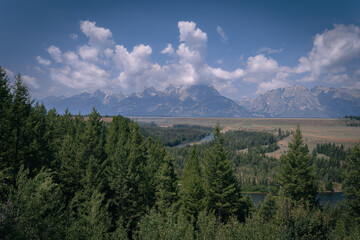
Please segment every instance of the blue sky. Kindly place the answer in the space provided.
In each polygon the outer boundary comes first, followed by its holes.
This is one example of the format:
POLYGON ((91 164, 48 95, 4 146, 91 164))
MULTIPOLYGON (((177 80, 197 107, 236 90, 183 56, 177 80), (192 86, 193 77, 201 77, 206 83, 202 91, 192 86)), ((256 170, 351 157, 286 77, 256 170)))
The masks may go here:
POLYGON ((79 1, 0 0, 1 5, 0 26, 1 30, 0 45, 0 65, 6 68, 11 78, 13 74, 21 73, 33 96, 39 98, 51 95, 69 95, 101 89, 108 93, 114 93, 121 91, 127 94, 152 86, 161 90, 170 84, 180 85, 210 84, 215 86, 222 94, 236 100, 252 97, 272 89, 300 84, 310 87, 318 85, 333 87, 360 87, 360 1, 343 0, 339 1, 306 0, 298 1, 170 1, 79 1))

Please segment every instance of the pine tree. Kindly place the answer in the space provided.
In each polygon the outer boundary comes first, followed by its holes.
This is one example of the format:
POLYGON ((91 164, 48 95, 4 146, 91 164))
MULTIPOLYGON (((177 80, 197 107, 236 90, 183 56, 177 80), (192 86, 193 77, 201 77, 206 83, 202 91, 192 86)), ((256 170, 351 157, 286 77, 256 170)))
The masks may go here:
POLYGON ((206 152, 205 159, 205 181, 206 203, 208 212, 214 212, 215 216, 219 218, 222 221, 226 222, 232 215, 236 216, 242 220, 244 219, 244 206, 241 195, 240 186, 235 175, 224 146, 224 139, 220 132, 220 126, 217 124, 214 130, 214 137, 211 148, 206 152))
POLYGON ((139 127, 134 123, 132 126, 130 140, 128 146, 129 148, 128 165, 125 178, 124 189, 124 202, 122 215, 129 231, 129 236, 131 236, 134 228, 135 228, 138 221, 144 214, 146 210, 146 196, 147 188, 145 168, 146 160, 146 149, 144 144, 143 137, 140 133, 139 127))
POLYGON ((344 185, 344 189, 346 196, 346 201, 350 207, 352 211, 351 212, 352 215, 356 216, 360 224, 360 146, 356 144, 351 151, 351 155, 347 157, 346 161, 346 165, 347 171, 345 175, 344 185))
POLYGON ((155 195, 157 184, 157 179, 159 172, 161 166, 164 161, 164 159, 166 155, 166 150, 164 146, 159 142, 155 141, 150 137, 146 140, 147 158, 147 162, 145 167, 146 169, 146 181, 148 184, 147 191, 146 196, 147 194, 147 204, 150 208, 154 206, 156 199, 155 195))
POLYGON ((205 194, 202 170, 200 165, 199 156, 197 150, 196 145, 194 145, 191 152, 189 159, 186 164, 185 167, 181 183, 182 183, 180 192, 181 200, 181 208, 184 215, 190 219, 196 220, 198 215, 205 207, 204 200, 205 194))
POLYGON ((8 229, 7 234, 9 234, 8 239, 63 239, 65 236, 65 230, 67 215, 60 186, 53 181, 52 174, 48 171, 40 171, 33 179, 28 177, 30 171, 20 168, 17 180, 17 184, 18 188, 12 197, 14 208, 13 216, 14 222, 10 229, 8 229))
POLYGON ((14 187, 16 184, 16 175, 19 169, 21 164, 25 164, 24 162, 24 158, 26 155, 26 150, 28 145, 26 140, 29 136, 27 135, 26 122, 28 118, 31 111, 31 105, 32 103, 27 86, 23 82, 22 78, 19 73, 15 78, 15 82, 13 88, 13 100, 10 109, 11 113, 9 117, 11 121, 10 129, 12 129, 11 137, 10 135, 9 140, 11 144, 9 151, 12 155, 12 164, 11 168, 13 173, 12 183, 14 187))
POLYGON ((280 190, 285 196, 297 201, 304 200, 309 201, 314 204, 317 191, 317 181, 315 177, 313 167, 309 164, 310 158, 309 152, 307 147, 304 143, 299 125, 298 125, 294 134, 292 141, 288 143, 289 149, 288 154, 281 156, 281 167, 278 179, 281 188, 280 190))
POLYGON ((9 192, 9 188, 12 182, 15 177, 13 162, 12 145, 12 134, 11 113, 10 109, 12 104, 12 95, 10 90, 9 81, 4 68, 0 66, 0 202, 5 199, 5 195, 7 198, 9 192))
POLYGON ((71 225, 68 230, 67 239, 91 239, 95 240, 108 239, 109 235, 108 231, 110 226, 110 219, 105 205, 104 204, 104 195, 96 187, 87 192, 87 197, 81 201, 73 201, 71 204, 71 208, 73 209, 71 219, 70 217, 69 221, 71 225))
POLYGON ((129 165, 128 159, 129 155, 129 148, 128 144, 130 136, 129 122, 127 119, 117 116, 112 119, 108 129, 105 147, 107 158, 104 164, 105 169, 105 173, 104 177, 106 182, 106 186, 105 190, 108 203, 109 210, 111 214, 113 227, 115 226, 123 213, 125 208, 127 195, 125 186, 128 167, 129 165))
POLYGON ((41 169, 43 167, 49 168, 50 166, 52 154, 51 150, 49 148, 49 141, 46 134, 47 130, 47 126, 46 121, 47 112, 44 105, 36 103, 32 109, 26 123, 27 134, 26 135, 26 143, 27 147, 24 163, 26 168, 29 168, 30 172, 33 176, 37 174, 41 169))
POLYGON ((174 204, 178 201, 178 192, 177 177, 174 168, 173 161, 170 157, 166 156, 162 165, 159 172, 156 190, 156 201, 155 205, 160 212, 164 213, 174 204))
POLYGON ((275 197, 270 193, 268 193, 265 198, 263 204, 261 204, 261 206, 258 212, 259 217, 265 222, 271 221, 275 216, 277 209, 277 203, 275 197))

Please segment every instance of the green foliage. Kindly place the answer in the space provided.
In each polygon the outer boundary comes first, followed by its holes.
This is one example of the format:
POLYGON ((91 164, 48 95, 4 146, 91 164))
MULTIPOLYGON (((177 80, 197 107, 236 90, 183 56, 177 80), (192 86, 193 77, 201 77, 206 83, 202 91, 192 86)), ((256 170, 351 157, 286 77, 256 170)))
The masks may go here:
POLYGON ((53 182, 52 175, 49 171, 41 171, 32 179, 28 177, 30 171, 20 169, 17 180, 17 191, 12 196, 12 214, 11 212, 12 223, 11 228, 6 231, 5 236, 6 239, 62 239, 65 235, 65 229, 63 229, 68 215, 64 205, 62 193, 59 185, 53 182))
POLYGON ((350 155, 346 160, 346 165, 347 171, 344 183, 344 189, 346 196, 346 200, 351 210, 352 215, 357 218, 357 219, 360 224, 360 146, 356 145, 352 150, 350 155))
POLYGON ((184 143, 186 143, 202 139, 203 138, 211 133, 211 128, 209 127, 196 126, 184 125, 175 125, 172 127, 160 127, 154 124, 147 124, 141 123, 140 126, 145 137, 146 136, 150 136, 155 139, 160 141, 163 145, 171 147, 184 143))
POLYGON ((168 209, 165 213, 160 213, 153 209, 152 209, 149 214, 144 216, 140 221, 138 225, 139 230, 136 233, 134 239, 144 240, 161 239, 180 239, 178 240, 187 239, 194 239, 194 229, 192 225, 181 215, 177 217, 171 209, 168 209))
POLYGON ((108 239, 109 236, 108 231, 110 224, 108 213, 104 204, 104 194, 102 194, 96 189, 87 192, 87 194, 82 196, 76 197, 70 206, 73 210, 71 214, 70 222, 71 224, 67 233, 67 239, 91 239, 95 240, 108 239))
POLYGON ((187 161, 181 183, 181 189, 180 193, 181 199, 181 209, 185 216, 194 221, 196 220, 199 213, 205 208, 204 199, 205 194, 202 169, 201 169, 199 157, 196 146, 193 146, 191 154, 188 161, 187 161))
POLYGON ((320 209, 316 209, 308 203, 304 203, 295 201, 289 198, 284 197, 280 199, 279 205, 280 207, 277 216, 277 220, 280 226, 280 239, 330 239, 331 219, 329 214, 325 212, 320 209))
POLYGON ((235 175, 224 146, 224 139, 220 132, 220 128, 218 124, 214 130, 214 139, 211 148, 206 152, 205 159, 205 169, 204 173, 205 177, 205 182, 206 204, 208 212, 214 212, 215 216, 225 222, 233 215, 237 216, 241 219, 244 213, 243 204, 241 200, 240 186, 235 175))
POLYGON ((158 183, 156 189, 156 201, 155 205, 160 212, 165 212, 171 207, 178 201, 178 188, 177 177, 175 173, 172 159, 168 157, 165 157, 164 161, 160 169, 157 180, 158 183))
POLYGON ((258 217, 264 222, 268 222, 274 219, 277 211, 278 209, 276 198, 270 193, 268 194, 267 194, 264 200, 264 202, 261 206, 258 212, 258 217))
POLYGON ((258 153, 272 152, 278 149, 277 142, 278 139, 271 133, 263 132, 248 131, 240 130, 236 130, 232 131, 227 131, 224 135, 225 141, 225 145, 228 150, 235 151, 243 149, 248 148, 250 152, 254 151, 258 153), (267 147, 261 147, 265 145, 267 147))
POLYGON ((313 170, 312 166, 309 165, 310 157, 307 146, 303 142, 300 126, 298 126, 294 134, 293 140, 288 144, 289 150, 287 154, 281 157, 281 167, 278 178, 278 181, 281 187, 281 192, 286 196, 298 201, 302 200, 309 201, 314 203, 317 192, 317 182, 313 170))

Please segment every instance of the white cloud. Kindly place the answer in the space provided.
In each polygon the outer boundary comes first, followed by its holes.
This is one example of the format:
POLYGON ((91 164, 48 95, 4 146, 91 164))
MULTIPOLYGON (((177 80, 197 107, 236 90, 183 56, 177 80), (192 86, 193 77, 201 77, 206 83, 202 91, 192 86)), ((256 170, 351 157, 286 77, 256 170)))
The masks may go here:
POLYGON ((108 29, 96 26, 96 22, 84 21, 80 21, 80 28, 83 33, 89 38, 89 45, 105 48, 110 46, 113 45, 112 32, 108 29))
POLYGON ((207 39, 207 34, 203 32, 198 28, 196 28, 196 23, 192 22, 184 21, 180 21, 178 22, 178 26, 180 33, 180 42, 185 42, 190 46, 196 48, 200 48, 204 46, 205 43, 206 45, 207 39))
POLYGON ((129 89, 137 89, 141 88, 145 86, 157 86, 162 79, 163 70, 160 65, 156 63, 152 63, 150 56, 152 52, 151 47, 141 44, 134 47, 130 53, 123 45, 117 45, 115 48, 115 54, 113 58, 116 65, 120 72, 119 76, 117 77, 118 83, 122 88, 129 89))
POLYGON ((51 64, 51 61, 46 59, 41 58, 43 57, 37 56, 36 58, 39 64, 41 64, 47 66, 51 64))
POLYGON ((96 61, 98 60, 98 49, 94 47, 91 47, 87 45, 84 45, 80 47, 78 51, 80 56, 85 60, 96 61))
POLYGON ((286 82, 273 79, 273 80, 265 82, 260 83, 256 92, 256 94, 262 94, 266 92, 267 91, 279 88, 291 87, 289 86, 291 85, 286 82))
POLYGON ((267 80, 275 76, 276 74, 280 69, 278 65, 277 61, 269 57, 270 58, 268 58, 262 54, 260 54, 253 57, 249 57, 247 63, 247 70, 246 68, 247 75, 244 79, 245 81, 250 82, 261 82, 265 80, 267 80))
POLYGON ((220 68, 215 68, 209 67, 209 71, 215 76, 222 79, 226 79, 228 80, 240 78, 246 75, 246 72, 242 69, 238 69, 232 72, 229 72, 224 70, 220 68))
POLYGON ((322 34, 318 34, 315 36, 313 49, 309 52, 307 56, 299 58, 299 64, 296 70, 300 73, 308 72, 312 75, 314 80, 318 78, 321 74, 335 68, 336 69, 344 69, 343 65, 351 60, 360 56, 360 31, 359 27, 352 25, 347 26, 340 24, 335 24, 333 29, 329 30, 325 30, 322 34))
POLYGON ((166 48, 161 51, 162 54, 167 54, 172 55, 176 52, 175 51, 172 46, 173 45, 168 43, 166 48))
POLYGON ((257 52, 257 54, 262 53, 272 54, 273 53, 280 53, 284 50, 282 48, 280 49, 274 49, 266 47, 264 47, 260 48, 257 52))
POLYGON ((228 41, 228 38, 226 34, 223 30, 221 26, 217 26, 216 29, 221 38, 222 42, 225 43, 228 41))
POLYGON ((47 50, 47 51, 56 62, 61 63, 62 61, 61 57, 62 53, 59 48, 52 45, 53 46, 50 46, 47 50))
MULTIPOLYGON (((128 49, 124 45, 115 43, 110 30, 105 28, 96 26, 96 22, 81 21, 79 26, 88 39, 88 43, 76 47, 77 51, 70 51, 63 53, 58 47, 50 46, 47 50, 51 57, 57 64, 49 65, 46 59, 39 56, 36 58, 43 68, 49 72, 54 83, 58 84, 50 89, 58 89, 62 86, 66 86, 67 90, 80 91, 93 91, 97 89, 103 89, 113 91, 122 91, 129 93, 147 86, 154 86, 161 89, 171 83, 176 85, 211 84, 225 92, 235 92, 244 83, 257 85, 257 94, 275 88, 289 86, 291 82, 299 81, 308 82, 318 80, 319 72, 323 77, 322 81, 330 84, 347 83, 354 81, 354 77, 350 78, 344 64, 360 55, 359 27, 353 26, 335 25, 335 29, 327 30, 321 34, 316 35, 313 48, 306 57, 300 58, 298 66, 292 67, 282 66, 274 59, 264 54, 278 53, 283 50, 264 47, 259 50, 257 55, 248 57, 246 62, 242 56, 239 65, 244 67, 227 70, 220 67, 209 66, 206 61, 207 47, 207 34, 197 27, 196 23, 187 21, 178 21, 179 37, 179 42, 177 46, 169 44, 160 53, 171 55, 171 60, 162 66, 151 59, 153 50, 150 45, 139 44, 128 49)), ((226 35, 220 26, 216 29, 225 40, 226 35)), ((217 65, 223 63, 217 61, 217 65)))
POLYGON ((77 40, 78 39, 78 35, 74 33, 70 34, 69 33, 69 37, 74 40, 77 40))
POLYGON ((28 75, 23 75, 22 78, 27 85, 36 89, 40 87, 41 86, 37 83, 35 78, 34 77, 26 76, 28 75))

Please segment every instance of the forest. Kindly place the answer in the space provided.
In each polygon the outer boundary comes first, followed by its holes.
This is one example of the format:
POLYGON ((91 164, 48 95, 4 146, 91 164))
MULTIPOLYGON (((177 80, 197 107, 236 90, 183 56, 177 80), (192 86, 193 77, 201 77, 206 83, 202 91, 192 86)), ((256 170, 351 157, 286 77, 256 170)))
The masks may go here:
POLYGON ((0 67, 0 239, 360 239, 360 149, 358 145, 349 150, 330 144, 320 145, 310 154, 308 148, 304 143, 300 126, 292 134, 288 152, 278 160, 266 157, 264 153, 276 148, 278 139, 287 135, 280 130, 278 136, 267 133, 252 133, 237 131, 221 134, 221 126, 215 125, 213 131, 214 139, 209 143, 181 148, 165 146, 160 137, 155 137, 130 119, 116 115, 110 123, 104 123, 95 108, 86 120, 80 115, 73 115, 67 111, 61 115, 54 109, 47 110, 42 104, 34 103, 20 74, 12 81, 7 77, 5 69, 0 67), (315 198, 320 189, 320 182, 325 180, 330 184, 334 181, 341 181, 346 199, 334 208, 320 205, 315 198), (241 192, 258 186, 256 190, 268 192, 264 202, 256 207, 249 196, 242 197, 241 192), (247 153, 238 152, 247 147, 247 153), (318 159, 317 154, 327 156, 318 159))

